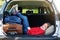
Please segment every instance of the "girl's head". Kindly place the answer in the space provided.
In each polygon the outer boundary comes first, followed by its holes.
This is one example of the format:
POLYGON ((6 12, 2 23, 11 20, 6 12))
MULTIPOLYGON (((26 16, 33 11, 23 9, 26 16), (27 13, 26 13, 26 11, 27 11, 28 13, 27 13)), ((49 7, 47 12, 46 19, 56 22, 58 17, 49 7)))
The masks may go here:
POLYGON ((50 25, 50 23, 44 23, 42 26, 42 28, 46 30, 50 25))

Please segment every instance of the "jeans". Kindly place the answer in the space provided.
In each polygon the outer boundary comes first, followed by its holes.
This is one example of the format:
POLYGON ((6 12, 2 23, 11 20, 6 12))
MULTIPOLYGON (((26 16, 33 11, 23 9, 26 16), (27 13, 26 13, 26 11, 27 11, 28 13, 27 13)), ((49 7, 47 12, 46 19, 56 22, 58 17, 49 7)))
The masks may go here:
POLYGON ((21 14, 22 13, 17 13, 16 15, 20 17, 23 21, 23 32, 26 33, 27 33, 28 27, 29 27, 29 23, 27 17, 21 14))
MULTIPOLYGON (((23 29, 24 33, 28 33, 27 32, 29 25, 29 23, 27 17, 18 12, 15 14, 20 17, 18 18, 21 18, 23 21, 23 29)), ((16 9, 12 8, 11 8, 9 12, 10 13, 14 12, 12 11, 16 9)))

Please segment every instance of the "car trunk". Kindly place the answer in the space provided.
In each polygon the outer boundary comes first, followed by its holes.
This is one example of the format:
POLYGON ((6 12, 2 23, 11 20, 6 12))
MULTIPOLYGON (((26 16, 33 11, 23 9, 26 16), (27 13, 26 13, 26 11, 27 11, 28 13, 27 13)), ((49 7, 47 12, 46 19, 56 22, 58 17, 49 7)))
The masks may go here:
MULTIPOLYGON (((38 8, 39 9, 39 7, 42 7, 43 6, 43 7, 49 7, 50 11, 51 11, 50 14, 47 13, 47 14, 44 14, 44 13, 39 13, 39 12, 36 14, 33 13, 33 14, 30 14, 26 12, 26 13, 23 13, 21 12, 23 15, 27 16, 29 22, 30 27, 38 27, 38 26, 40 27, 41 25, 43 25, 44 23, 46 23, 46 22, 50 23, 51 25, 54 25, 54 31, 48 35, 42 35, 44 37, 44 36, 52 36, 55 33, 55 29, 57 28, 55 27, 55 15, 54 12, 53 13, 50 4, 46 2, 46 3, 44 1, 41 1, 39 2, 38 0, 36 4, 36 1, 13 1, 7 6, 7 11, 9 11, 9 9, 12 7, 12 5, 17 4, 19 5, 19 8, 18 8, 19 10, 26 8, 28 9, 29 8, 29 9, 32 9, 33 8, 34 9, 34 8, 38 8), (31 4, 31 3, 33 3, 31 4), (45 5, 47 5, 45 6, 45 5), (22 8, 20 9, 20 8, 22 8)), ((20 35, 22 37, 24 36, 24 37, 28 37, 29 36, 29 37, 35 37, 30 35, 27 35, 23 33, 23 35, 20 35)), ((36 38, 37 36, 41 36, 41 35, 37 35, 36 38)), ((23 30, 25 29, 23 28, 23 30)), ((10 34, 9 35, 11 36, 10 34)), ((14 35, 11 35, 14 36, 14 35)), ((19 35, 18 36, 19 37, 19 35)), ((17 35, 16 35, 17 36, 17 35)))

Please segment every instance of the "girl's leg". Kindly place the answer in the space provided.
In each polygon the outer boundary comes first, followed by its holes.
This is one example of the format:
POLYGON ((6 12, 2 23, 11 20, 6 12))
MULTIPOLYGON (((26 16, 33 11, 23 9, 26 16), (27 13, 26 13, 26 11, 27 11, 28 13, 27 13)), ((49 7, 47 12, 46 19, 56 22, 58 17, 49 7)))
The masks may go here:
POLYGON ((23 20, 23 24, 24 28, 23 26, 24 31, 23 29, 24 33, 27 33, 27 30, 30 29, 29 23, 27 17, 21 14, 22 13, 17 13, 17 15, 23 20))
POLYGON ((24 33, 27 33, 27 30, 30 29, 28 20, 26 16, 23 16, 23 21, 24 29, 24 33))

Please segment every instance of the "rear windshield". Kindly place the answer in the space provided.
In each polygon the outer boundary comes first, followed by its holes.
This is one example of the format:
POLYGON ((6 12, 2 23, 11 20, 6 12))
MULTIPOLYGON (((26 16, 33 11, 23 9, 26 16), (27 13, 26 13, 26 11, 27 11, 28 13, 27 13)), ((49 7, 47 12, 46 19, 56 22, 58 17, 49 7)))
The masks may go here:
POLYGON ((31 9, 27 9, 25 8, 23 9, 22 7, 22 13, 25 14, 28 12, 35 14, 50 14, 51 13, 48 7, 41 7, 37 8, 32 9, 34 8, 31 9))
POLYGON ((22 2, 16 1, 12 2, 7 6, 7 11, 9 11, 13 5, 18 4, 19 7, 17 8, 19 9, 21 13, 26 14, 27 12, 28 11, 29 11, 34 14, 50 14, 52 12, 50 8, 49 9, 49 5, 44 2, 38 2, 37 0, 37 3, 34 1, 30 3, 29 1, 27 2, 26 2, 22 1, 24 2, 20 1, 22 2), (31 3, 32 3, 32 4, 31 5, 31 3))

